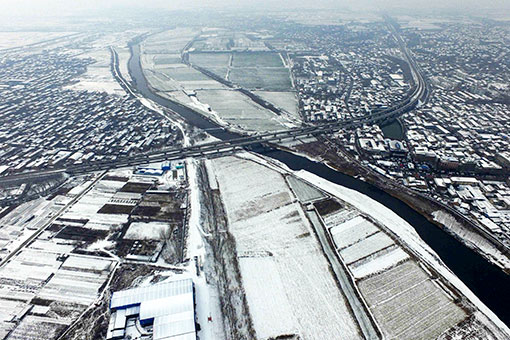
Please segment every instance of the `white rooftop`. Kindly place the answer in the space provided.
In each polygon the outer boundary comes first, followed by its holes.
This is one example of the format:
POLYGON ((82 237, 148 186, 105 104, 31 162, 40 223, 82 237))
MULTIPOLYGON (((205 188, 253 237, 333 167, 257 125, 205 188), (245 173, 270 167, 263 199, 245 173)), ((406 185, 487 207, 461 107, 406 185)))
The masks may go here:
POLYGON ((193 285, 191 277, 153 285, 146 287, 141 287, 115 292, 111 298, 110 306, 113 311, 108 331, 108 339, 121 338, 125 335, 124 330, 126 326, 127 318, 135 316, 141 321, 145 321, 153 325, 153 340, 196 340, 195 319, 193 285))
POLYGON ((145 301, 155 300, 188 293, 192 293, 192 280, 188 278, 188 279, 177 280, 145 287, 141 287, 115 292, 112 297, 110 304, 110 308, 114 309, 131 305, 140 304, 145 301))

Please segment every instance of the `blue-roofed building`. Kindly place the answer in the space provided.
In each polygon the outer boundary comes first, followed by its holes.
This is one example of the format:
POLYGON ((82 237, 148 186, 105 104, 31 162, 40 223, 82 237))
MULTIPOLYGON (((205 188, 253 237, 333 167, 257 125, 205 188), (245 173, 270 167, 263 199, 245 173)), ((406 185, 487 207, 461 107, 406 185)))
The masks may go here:
POLYGON ((194 288, 192 278, 178 279, 145 287, 134 288, 113 293, 110 303, 111 315, 109 326, 107 332, 107 340, 125 339, 129 336, 133 338, 140 336, 151 337, 155 340, 196 340, 194 288))

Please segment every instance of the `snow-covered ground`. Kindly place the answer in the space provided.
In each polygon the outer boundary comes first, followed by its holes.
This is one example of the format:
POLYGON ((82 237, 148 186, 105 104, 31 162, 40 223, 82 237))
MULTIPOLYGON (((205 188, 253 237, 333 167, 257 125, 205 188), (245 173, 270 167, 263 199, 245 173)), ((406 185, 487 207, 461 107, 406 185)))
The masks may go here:
POLYGON ((435 253, 418 235, 413 227, 395 213, 381 204, 358 192, 332 183, 306 171, 302 170, 294 173, 299 177, 352 205, 364 213, 380 223, 394 234, 399 240, 402 243, 416 254, 420 260, 424 261, 438 272, 449 282, 454 286, 476 306, 482 312, 497 325, 499 329, 505 333, 508 338, 510 338, 510 331, 506 325, 488 308, 470 290, 460 279, 449 270, 435 253))
POLYGON ((360 279, 386 270, 397 265, 397 264, 409 259, 408 254, 404 252, 401 248, 393 248, 393 249, 370 260, 371 261, 363 262, 349 267, 353 275, 356 279, 360 279))
POLYGON ((330 232, 333 237, 334 242, 338 249, 342 249, 351 245, 379 231, 379 230, 375 225, 371 223, 361 216, 358 216, 354 218, 334 227, 330 228, 330 232))
POLYGON ((340 253, 345 263, 350 264, 379 251, 394 244, 393 240, 385 234, 381 232, 378 232, 340 251, 340 253))
POLYGON ((415 261, 407 261, 377 275, 369 277, 358 283, 360 290, 375 317, 381 326, 383 334, 389 339, 434 339, 444 332, 449 330, 467 317, 466 313, 450 299, 448 295, 440 288, 415 261))
POLYGON ((300 124, 300 120, 295 111, 297 101, 293 92, 285 93, 284 98, 278 93, 268 93, 273 98, 280 98, 279 104, 285 105, 292 113, 277 115, 252 101, 251 99, 237 91, 231 89, 185 64, 181 63, 180 56, 181 50, 195 37, 198 32, 191 29, 176 29, 153 35, 144 41, 142 45, 141 63, 144 73, 152 87, 159 91, 161 95, 166 96, 183 104, 191 107, 223 126, 228 126, 230 130, 249 131, 267 131, 280 130, 290 127, 294 127, 300 124))
POLYGON ((129 49, 127 49, 127 42, 143 31, 127 31, 125 32, 98 34, 95 40, 88 42, 86 46, 71 51, 76 57, 85 59, 92 58, 95 62, 88 66, 86 72, 76 79, 80 81, 67 87, 68 89, 104 92, 121 96, 127 94, 122 88, 114 77, 111 70, 111 56, 110 46, 115 48, 119 57, 119 68, 123 76, 128 80, 130 79, 127 64, 130 54, 129 49))
POLYGON ((199 333, 200 339, 207 340, 221 339, 225 338, 220 307, 218 292, 217 288, 206 282, 205 274, 197 275, 196 268, 196 259, 200 263, 211 260, 206 256, 203 237, 207 236, 200 225, 201 205, 199 194, 199 189, 197 179, 197 165, 195 160, 187 159, 186 164, 187 173, 189 184, 189 190, 190 214, 188 222, 189 229, 187 241, 187 257, 191 260, 187 267, 187 272, 191 273, 196 289, 196 301, 197 319, 201 326, 201 330, 199 333), (207 320, 210 316, 212 321, 207 320))
POLYGON ((7 256, 42 227, 51 220, 51 217, 59 211, 63 207, 52 201, 48 201, 42 198, 22 204, 2 218, 0 220, 0 258, 7 256))
POLYGON ((228 216, 229 231, 235 236, 242 280, 255 330, 259 339, 265 339, 285 334, 297 334, 304 339, 335 339, 340 334, 347 339, 361 338, 357 325, 349 311, 346 300, 339 289, 329 269, 329 265, 323 254, 300 204, 296 200, 281 173, 250 161, 233 157, 227 157, 212 160, 213 166, 228 216))
MULTIPOLYGON (((479 326, 476 334, 486 337, 490 336, 491 331, 499 340, 508 338, 509 330, 443 263, 415 232, 414 228, 386 207, 355 191, 336 185, 305 171, 294 172, 279 162, 253 154, 243 153, 237 157, 252 160, 282 174, 292 173, 306 182, 343 201, 337 212, 324 216, 323 220, 329 228, 337 226, 354 219, 351 224, 363 225, 360 214, 369 222, 374 224, 380 232, 392 237, 393 243, 352 263, 348 267, 357 286, 387 338, 417 338, 421 339, 434 338, 446 331, 451 332, 456 324, 468 317, 479 326), (468 300, 460 305, 452 300, 457 295, 446 288, 443 279, 452 284, 468 300), (425 267, 431 267, 441 275, 439 280, 433 278, 425 267), (481 312, 475 311, 466 313, 461 306, 468 304, 467 311, 474 305, 481 312)), ((268 252, 254 250, 246 252, 246 256, 262 256, 268 252)), ((373 234, 365 231, 365 236, 357 241, 364 241, 373 234)), ((227 176, 237 179, 235 173, 229 172, 227 176)), ((220 179, 215 162, 216 177, 220 179)), ((243 261, 243 253, 239 253, 240 260, 243 261)), ((266 180, 260 178, 259 186, 266 180)), ((231 187, 240 185, 235 183, 230 183, 231 187)), ((228 164, 234 163, 230 158, 228 164)), ((237 178, 238 183, 243 182, 237 178)))
POLYGON ((114 78, 111 72, 111 53, 108 46, 101 46, 96 49, 81 55, 82 58, 91 58, 95 60, 95 62, 87 67, 87 71, 78 78, 79 82, 69 86, 67 88, 75 90, 84 90, 94 92, 96 91, 101 92, 105 92, 109 94, 125 95, 125 92, 114 78))

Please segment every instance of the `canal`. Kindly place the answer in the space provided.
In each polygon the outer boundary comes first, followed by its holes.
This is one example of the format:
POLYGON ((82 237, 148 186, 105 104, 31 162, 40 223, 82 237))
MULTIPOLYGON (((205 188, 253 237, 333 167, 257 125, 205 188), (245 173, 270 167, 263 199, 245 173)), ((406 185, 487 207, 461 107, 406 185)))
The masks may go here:
MULTIPOLYGON (((332 182, 357 191, 370 197, 393 211, 411 225, 419 235, 439 256, 449 269, 457 275, 485 305, 489 307, 506 325, 510 327, 510 295, 508 291, 510 287, 510 276, 472 250, 431 222, 403 202, 372 185, 347 175, 338 172, 321 163, 317 163, 290 153, 260 146, 252 148, 257 152, 271 157, 285 164, 293 170, 305 170, 332 182)), ((178 113, 192 125, 207 130, 215 137, 224 140, 241 137, 240 135, 225 130, 198 113, 184 106, 154 94, 149 87, 141 69, 139 45, 133 45, 132 50, 132 56, 129 62, 129 72, 136 85, 138 91, 144 96, 178 113)))

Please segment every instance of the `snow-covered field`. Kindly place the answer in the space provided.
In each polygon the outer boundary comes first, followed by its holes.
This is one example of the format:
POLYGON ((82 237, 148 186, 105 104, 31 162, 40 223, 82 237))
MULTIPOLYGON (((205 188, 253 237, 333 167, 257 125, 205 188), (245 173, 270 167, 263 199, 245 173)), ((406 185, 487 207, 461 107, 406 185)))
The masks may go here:
POLYGON ((292 308, 285 292, 288 287, 284 285, 280 276, 280 271, 275 260, 270 257, 246 257, 239 260, 243 279, 243 283, 250 308, 250 312, 255 325, 258 338, 265 339, 278 334, 296 334, 297 330, 292 308), (270 315, 274 317, 268 317, 268 310, 270 315))
POLYGON ((79 82, 69 86, 67 88, 75 90, 84 90, 94 92, 96 91, 101 92, 105 92, 109 94, 125 95, 125 92, 113 76, 111 72, 111 52, 107 46, 102 46, 90 52, 80 55, 80 57, 87 58, 93 58, 95 62, 87 67, 87 71, 78 78, 79 82))
POLYGON ((385 334, 388 339, 433 339, 454 326, 467 317, 466 313, 451 301, 444 291, 437 286, 414 261, 408 261, 378 275, 362 280, 359 284, 360 289, 385 334))
POLYGON ((342 249, 348 247, 373 234, 379 231, 379 230, 375 225, 368 221, 362 216, 358 216, 341 224, 330 228, 330 232, 333 237, 334 242, 338 249, 342 249))
POLYGON ((293 201, 292 194, 286 184, 282 175, 275 171, 263 171, 265 168, 251 162, 242 160, 232 157, 226 157, 217 159, 212 161, 217 179, 220 184, 221 191, 228 215, 230 224, 231 223, 274 210, 282 206, 289 204, 293 201))
POLYGON ((432 283, 427 273, 396 243, 381 229, 362 215, 351 214, 354 218, 346 219, 348 215, 345 210, 355 210, 351 208, 344 208, 326 215, 327 226, 339 251, 341 257, 356 281, 359 289, 386 338, 391 339, 428 339, 435 338, 453 327, 467 316, 459 306, 452 302, 447 294, 437 285, 432 283))
POLYGON ((385 234, 381 232, 378 232, 352 245, 341 250, 340 253, 345 263, 350 264, 370 255, 375 253, 394 244, 393 240, 385 234))
POLYGON ((144 49, 147 53, 154 54, 171 53, 176 54, 180 54, 180 52, 186 45, 190 41, 200 32, 195 28, 187 28, 181 27, 153 35, 147 38, 144 43, 144 49))
POLYGON ((256 94, 265 100, 286 111, 291 114, 294 118, 299 119, 298 102, 295 92, 282 92, 260 91, 254 91, 255 95, 256 94))
POLYGON ((389 251, 370 259, 370 261, 361 261, 361 263, 356 263, 350 266, 349 268, 356 279, 360 279, 377 273, 382 272, 398 264, 399 263, 403 262, 409 258, 408 254, 400 248, 394 248, 389 251))
MULTIPOLYGON (((237 91, 228 88, 219 82, 180 62, 180 51, 199 32, 189 29, 176 29, 151 36, 144 42, 141 60, 144 73, 152 87, 174 100, 193 107, 223 125, 228 125, 232 128, 253 131, 269 131, 285 129, 287 127, 293 126, 300 121, 295 112, 279 116, 255 103, 251 99, 237 91), (194 91, 197 96, 189 95, 194 91)), ((281 96, 272 93, 273 98, 281 98, 280 103, 285 105, 289 110, 292 106, 287 103, 291 98, 288 94, 281 96)), ((293 98, 295 103, 295 94, 289 93, 293 98)))
POLYGON ((231 157, 212 160, 214 171, 227 212, 229 224, 229 231, 235 236, 243 283, 250 311, 258 338, 263 339, 285 334, 298 334, 304 339, 336 339, 340 334, 347 339, 361 338, 358 328, 331 273, 327 262, 299 203, 297 203, 282 174, 250 161, 231 157))
POLYGON ((53 201, 48 201, 42 198, 22 204, 1 219, 0 220, 0 257, 6 256, 10 253, 47 223, 51 219, 52 215, 58 212, 62 208, 53 201))
MULTIPOLYGON (((358 192, 332 183, 306 171, 299 171, 294 173, 299 177, 317 186, 327 192, 350 204, 375 220, 392 233, 405 247, 413 252, 417 257, 435 270, 459 291, 497 326, 504 335, 500 334, 499 338, 510 338, 510 331, 506 325, 472 293, 466 285, 449 270, 430 247, 419 237, 414 228, 392 211, 381 204, 358 192)), ((461 314, 453 307, 448 302, 445 307, 434 312, 441 316, 441 320, 448 320, 450 327, 454 325, 455 320, 459 320, 461 314), (454 319, 448 319, 451 313, 454 319), (443 312, 449 314, 444 316, 443 312)), ((415 262, 407 261, 379 275, 373 276, 374 280, 381 276, 396 269, 408 263, 415 266, 415 262)), ((429 328, 433 326, 428 322, 418 324, 422 329, 429 328)), ((441 294, 435 293, 431 295, 431 301, 438 298, 435 294, 444 295, 444 291, 440 290, 441 294)), ((395 332, 395 329, 390 324, 387 331, 395 332)), ((411 295, 407 297, 411 300, 416 300, 416 297, 411 295)), ((387 287, 392 287, 396 286, 394 281, 387 287)), ((438 319, 430 319, 435 323, 438 319)), ((423 306, 431 306, 428 303, 423 306)), ((366 279, 370 281, 373 277, 366 279)), ((390 309, 393 306, 387 305, 390 309)), ((401 328, 399 331, 405 332, 401 328)), ((410 321, 417 322, 415 319, 410 321)), ((417 335, 423 334, 418 332, 417 335)))
POLYGON ((229 90, 199 90, 196 97, 203 103, 210 105, 212 109, 218 113, 222 120, 245 129, 259 131, 266 131, 281 130, 285 128, 282 119, 272 112, 255 103, 246 96, 237 91, 229 90))

